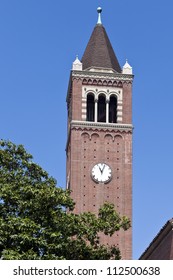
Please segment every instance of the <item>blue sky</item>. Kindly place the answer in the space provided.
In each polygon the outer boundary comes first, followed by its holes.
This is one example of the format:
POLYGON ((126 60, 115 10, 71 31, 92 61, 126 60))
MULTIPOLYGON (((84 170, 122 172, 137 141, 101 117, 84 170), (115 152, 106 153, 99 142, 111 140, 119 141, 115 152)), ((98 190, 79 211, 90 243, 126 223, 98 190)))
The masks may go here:
POLYGON ((74 1, 40 0, 1 0, 0 5, 0 118, 0 138, 9 139, 18 144, 23 144, 30 153, 34 156, 34 160, 56 178, 59 186, 65 187, 65 156, 66 134, 66 96, 71 66, 77 54, 81 58, 92 31, 97 21, 97 14, 96 10, 99 5, 103 8, 102 20, 117 56, 121 66, 125 63, 126 57, 133 68, 135 76, 133 88, 133 121, 134 127, 133 148, 133 256, 136 260, 149 244, 168 219, 172 218, 173 212, 172 195, 173 197, 172 169, 173 151, 172 147, 173 139, 172 114, 173 94, 172 72, 173 66, 173 38, 172 34, 173 20, 172 14, 173 4, 171 0, 160 1, 152 0, 141 1, 137 0, 108 1, 100 0, 74 1))

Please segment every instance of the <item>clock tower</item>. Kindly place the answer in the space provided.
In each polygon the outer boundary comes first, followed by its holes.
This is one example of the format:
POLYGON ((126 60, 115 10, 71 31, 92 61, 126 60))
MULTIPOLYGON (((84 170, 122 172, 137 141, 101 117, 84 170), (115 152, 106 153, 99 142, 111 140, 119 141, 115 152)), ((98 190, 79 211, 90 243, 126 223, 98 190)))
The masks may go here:
MULTIPOLYGON (((101 21, 101 8, 98 8, 98 21, 92 33, 82 58, 81 61, 77 57, 73 64, 69 82, 67 97, 68 117, 68 136, 66 149, 67 161, 67 188, 71 190, 71 195, 75 202, 75 213, 90 211, 97 214, 98 210, 106 201, 114 204, 117 211, 121 215, 126 215, 132 222, 132 132, 133 128, 132 123, 132 86, 133 78, 131 66, 126 62, 122 69, 119 64, 105 29, 101 21)), ((117 232, 111 237, 105 236, 101 236, 101 242, 105 244, 116 245, 120 248, 122 259, 131 259, 132 247, 132 238, 131 229, 125 231, 121 230, 117 232)))

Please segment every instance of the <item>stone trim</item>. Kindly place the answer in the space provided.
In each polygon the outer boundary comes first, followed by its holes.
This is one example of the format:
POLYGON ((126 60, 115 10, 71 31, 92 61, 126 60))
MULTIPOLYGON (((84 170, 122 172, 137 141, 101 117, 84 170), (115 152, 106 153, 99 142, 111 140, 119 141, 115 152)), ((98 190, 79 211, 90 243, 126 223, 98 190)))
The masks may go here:
POLYGON ((132 82, 134 77, 134 75, 125 74, 117 73, 104 73, 98 72, 82 71, 72 71, 72 78, 79 78, 84 79, 82 78, 95 79, 105 79, 123 81, 128 81, 132 82))
POLYGON ((124 131, 128 132, 132 132, 133 128, 133 125, 131 124, 118 124, 120 123, 113 124, 109 123, 95 122, 82 121, 78 121, 72 120, 71 123, 71 129, 76 128, 86 129, 90 129, 97 130, 95 129, 101 130, 101 129, 105 130, 124 131))
MULTIPOLYGON (((122 122, 123 106, 123 89, 121 88, 111 86, 113 87, 109 87, 99 86, 88 85, 83 85, 82 88, 82 109, 81 114, 82 116, 82 120, 86 120, 87 118, 87 110, 85 111, 86 115, 84 119, 84 113, 83 109, 84 107, 87 108, 87 96, 90 92, 91 93, 94 95, 94 103, 98 102, 99 95, 102 94, 104 95, 106 99, 106 103, 109 103, 111 95, 112 96, 116 96, 117 100, 117 121, 121 123, 122 122)), ((109 120, 109 105, 107 106, 106 107, 107 121, 105 122, 109 123, 108 118, 109 120)), ((97 123, 97 110, 98 108, 95 103, 95 117, 96 116, 95 120, 97 123)))

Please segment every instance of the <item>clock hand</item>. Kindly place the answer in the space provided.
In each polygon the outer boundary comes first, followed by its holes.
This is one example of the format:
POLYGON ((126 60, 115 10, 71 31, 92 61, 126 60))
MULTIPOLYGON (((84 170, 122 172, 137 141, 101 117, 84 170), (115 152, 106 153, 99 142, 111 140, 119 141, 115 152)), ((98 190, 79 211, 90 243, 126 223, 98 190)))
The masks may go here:
POLYGON ((105 163, 102 170, 102 174, 105 167, 105 163))
POLYGON ((101 169, 100 165, 99 167, 101 174, 102 174, 105 167, 105 163, 101 169))

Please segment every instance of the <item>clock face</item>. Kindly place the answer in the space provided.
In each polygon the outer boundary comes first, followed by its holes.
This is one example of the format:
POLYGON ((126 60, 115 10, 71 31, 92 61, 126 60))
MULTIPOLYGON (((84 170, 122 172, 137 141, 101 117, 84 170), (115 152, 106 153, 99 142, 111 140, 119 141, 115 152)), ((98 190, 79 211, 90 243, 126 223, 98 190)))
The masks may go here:
POLYGON ((96 182, 102 183, 106 183, 110 181, 112 177, 112 171, 111 169, 107 164, 103 163, 99 163, 95 165, 92 169, 91 175, 93 180, 96 182))

